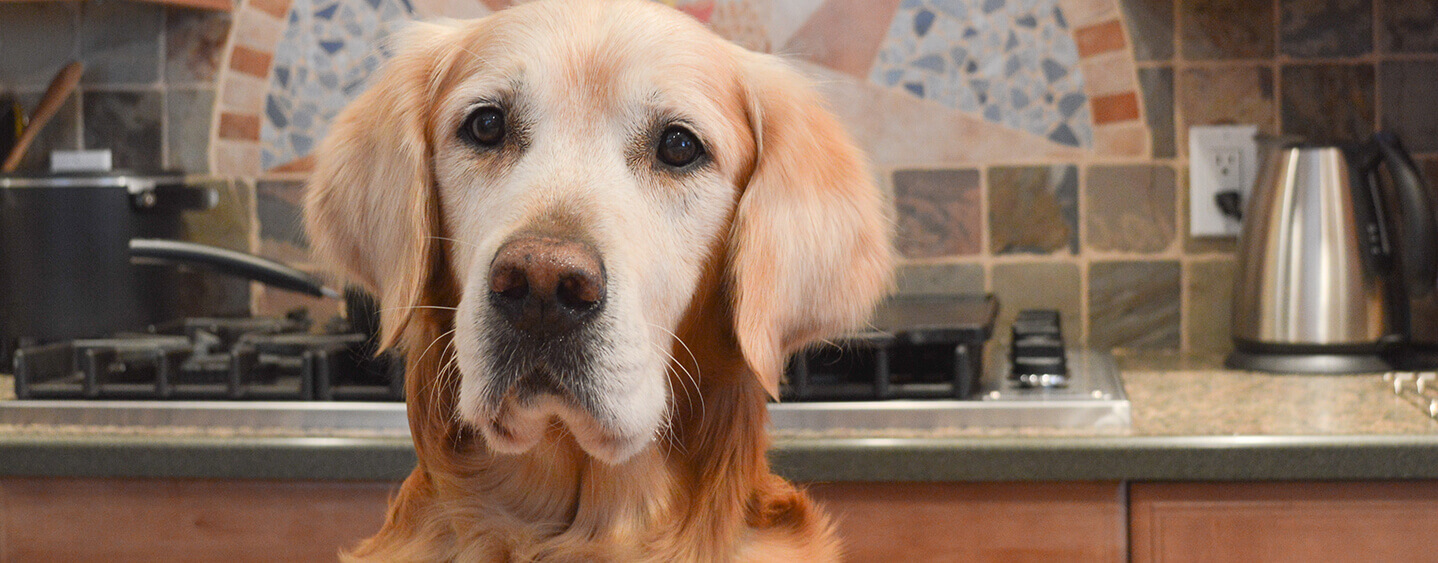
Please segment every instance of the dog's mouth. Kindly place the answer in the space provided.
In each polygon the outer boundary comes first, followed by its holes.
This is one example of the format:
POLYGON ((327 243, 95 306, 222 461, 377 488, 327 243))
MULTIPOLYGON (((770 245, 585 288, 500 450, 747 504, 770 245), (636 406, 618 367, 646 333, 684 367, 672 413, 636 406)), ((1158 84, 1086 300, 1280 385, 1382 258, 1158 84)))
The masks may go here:
POLYGON ((561 439, 566 432, 589 455, 607 463, 619 463, 634 454, 649 441, 648 436, 624 436, 603 422, 610 416, 588 400, 583 393, 577 393, 547 371, 538 370, 514 379, 510 385, 494 394, 489 401, 489 415, 478 425, 489 447, 496 452, 506 454, 520 454, 529 451, 546 439, 561 439))

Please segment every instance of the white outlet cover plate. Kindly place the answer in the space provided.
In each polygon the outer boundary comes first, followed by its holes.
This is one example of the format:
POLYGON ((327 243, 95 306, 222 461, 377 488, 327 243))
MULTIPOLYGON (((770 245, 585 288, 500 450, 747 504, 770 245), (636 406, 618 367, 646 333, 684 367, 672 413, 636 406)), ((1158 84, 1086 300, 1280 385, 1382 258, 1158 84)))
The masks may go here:
POLYGON ((1215 200, 1215 195, 1225 189, 1225 181, 1240 192, 1240 206, 1246 208, 1250 191, 1256 179, 1258 165, 1256 136, 1259 128, 1255 125, 1226 125, 1222 126, 1195 126, 1189 128, 1189 160, 1190 234, 1195 237, 1212 236, 1237 236, 1242 223, 1222 213, 1215 200), (1223 177, 1216 163, 1219 154, 1234 152, 1238 152, 1239 160, 1235 176, 1223 177))

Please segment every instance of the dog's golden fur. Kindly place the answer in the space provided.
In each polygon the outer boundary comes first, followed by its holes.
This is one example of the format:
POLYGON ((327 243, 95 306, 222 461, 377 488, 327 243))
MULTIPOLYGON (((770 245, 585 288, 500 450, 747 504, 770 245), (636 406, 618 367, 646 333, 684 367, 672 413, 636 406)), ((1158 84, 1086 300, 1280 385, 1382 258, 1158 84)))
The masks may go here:
MULTIPOLYGON (((543 2, 509 10, 483 20, 412 29, 376 84, 341 114, 320 150, 305 205, 308 229, 319 255, 379 296, 383 312, 383 339, 406 353, 408 416, 419 463, 395 497, 382 530, 346 555, 351 559, 385 561, 816 561, 837 559, 841 551, 829 520, 802 491, 772 473, 767 462, 766 399, 775 395, 786 354, 859 324, 890 285, 889 220, 864 160, 803 78, 775 58, 740 50, 670 9, 644 2, 543 2), (726 193, 725 223, 707 240, 688 241, 700 265, 679 313, 670 327, 667 416, 658 438, 616 464, 595 459, 574 438, 572 428, 552 424, 537 447, 520 454, 497 454, 487 448, 484 437, 457 416, 460 376, 454 368, 456 311, 469 281, 448 240, 468 237, 438 194, 454 125, 444 105, 463 81, 487 70, 481 63, 498 43, 510 51, 565 35, 566 45, 612 41, 617 28, 672 34, 671 48, 690 51, 696 84, 661 84, 704 91, 725 130, 708 138, 726 193), (514 29, 543 30, 543 35, 504 33, 514 29)), ((601 110, 613 101, 616 77, 646 60, 641 49, 576 50, 542 75, 566 82, 565 97, 601 110)), ((687 80, 667 73, 661 80, 687 80)))

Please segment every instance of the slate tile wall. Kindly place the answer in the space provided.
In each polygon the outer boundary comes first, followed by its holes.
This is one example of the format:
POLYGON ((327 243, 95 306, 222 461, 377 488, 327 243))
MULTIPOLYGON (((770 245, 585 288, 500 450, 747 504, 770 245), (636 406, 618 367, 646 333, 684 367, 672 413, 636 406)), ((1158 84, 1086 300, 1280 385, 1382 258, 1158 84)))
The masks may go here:
MULTIPOLYGON (((1406 0, 1118 0, 1123 21, 1070 14, 1052 18, 1055 29, 1073 26, 1075 52, 1088 79, 1094 120, 1142 117, 1150 131, 1147 157, 1042 156, 1015 160, 1008 150, 974 161, 923 160, 877 172, 895 195, 898 223, 896 245, 905 260, 899 271, 899 290, 908 294, 995 292, 1004 303, 1004 323, 1021 307, 1059 308, 1072 340, 1103 346, 1186 349, 1211 353, 1227 350, 1235 240, 1188 236, 1187 127, 1206 124, 1254 123, 1267 133, 1302 134, 1317 140, 1347 139, 1384 128, 1400 134, 1431 178, 1438 170, 1438 3, 1406 0), (1129 72, 1136 73, 1141 92, 1106 92, 1104 84, 1129 72), (1115 55, 1114 45, 1133 49, 1135 64, 1115 55)), ((114 0, 90 0, 87 4, 0 3, 0 47, 22 55, 0 57, 0 90, 13 92, 31 108, 56 68, 77 57, 92 65, 84 84, 38 143, 40 155, 54 147, 111 146, 122 166, 208 169, 212 107, 228 99, 232 105, 262 107, 267 84, 232 75, 233 87, 217 95, 214 81, 232 21, 228 15, 114 0), (96 25, 100 16, 136 22, 130 26, 96 25)), ((870 4, 857 0, 828 1, 816 12, 775 0, 772 19, 792 11, 803 16, 773 49, 806 54, 847 75, 925 84, 952 78, 950 71, 907 75, 886 64, 882 39, 895 26, 921 40, 930 26, 949 25, 957 6, 1002 6, 1003 2, 903 2, 902 17, 868 18, 870 4)), ((309 251, 295 221, 302 172, 233 185, 232 203, 194 223, 192 235, 303 264, 309 251)), ((315 304, 285 293, 257 291, 251 300, 253 310, 269 314, 315 304)), ((728 2, 723 21, 754 22, 760 8, 728 2)), ((255 137, 255 122, 220 121, 222 135, 255 137)), ((1035 112, 1034 131, 1058 130, 1059 123, 1035 112)), ((903 152, 948 159, 953 151, 926 148, 916 153, 905 144, 903 152)), ((235 37, 238 45, 274 44, 274 37, 235 37)), ((974 112, 1014 98, 972 99, 974 112)), ((43 157, 32 155, 24 166, 35 171, 47 166, 43 157)), ((911 139, 915 148, 934 144, 920 131, 911 139)), ((282 18, 287 2, 262 5, 282 18)), ((968 100, 934 100, 963 110, 968 100)), ((749 39, 762 48, 767 40, 761 34, 749 39)))
POLYGON ((115 167, 149 172, 175 168, 194 173, 208 172, 209 121, 222 50, 230 30, 230 16, 224 13, 168 7, 125 0, 93 0, 74 3, 0 3, 0 84, 0 92, 15 95, 30 111, 55 72, 72 59, 86 64, 81 86, 24 159, 21 172, 48 171, 50 149, 112 149, 115 167))
MULTIPOLYGON (((996 161, 975 171, 985 179, 983 201, 988 243, 981 254, 927 258, 901 270, 901 292, 958 290, 973 285, 973 271, 984 269, 984 287, 1004 301, 1003 323, 1020 307, 1059 308, 1074 340, 1105 347, 1172 348, 1218 353, 1229 350, 1236 240, 1230 237, 1188 236, 1187 128, 1193 125, 1256 123, 1264 133, 1300 135, 1319 142, 1355 139, 1381 129, 1397 132, 1418 159, 1430 181, 1438 177, 1438 3, 1403 0, 1121 0, 1125 28, 1133 45, 1146 122, 1152 133, 1148 159, 1043 160, 1019 165, 996 161), (1075 169, 1073 192, 1054 188, 1054 170, 1075 169)), ((955 231, 935 226, 934 233, 955 231)))

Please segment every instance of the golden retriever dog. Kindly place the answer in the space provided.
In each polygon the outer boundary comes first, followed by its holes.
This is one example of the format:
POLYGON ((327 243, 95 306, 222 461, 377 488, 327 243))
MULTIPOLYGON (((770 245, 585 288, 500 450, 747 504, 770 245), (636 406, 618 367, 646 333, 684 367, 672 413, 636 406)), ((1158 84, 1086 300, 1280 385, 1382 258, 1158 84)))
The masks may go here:
POLYGON ((371 88, 341 113, 318 152, 305 203, 307 228, 318 254, 381 300, 383 341, 406 353, 408 418, 419 462, 392 502, 383 528, 346 557, 382 561, 809 561, 838 559, 841 549, 827 518, 802 491, 771 472, 767 462, 766 400, 776 398, 787 355, 807 344, 857 327, 891 286, 890 214, 861 154, 806 80, 779 59, 738 48, 672 8, 640 0, 554 1, 524 4, 475 21, 416 24, 398 39, 393 57, 371 88))

